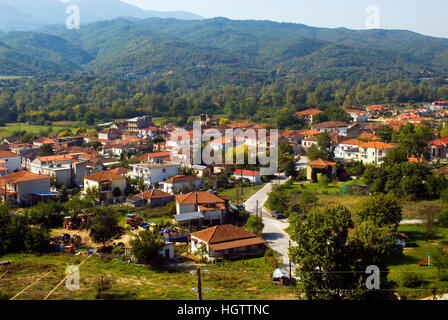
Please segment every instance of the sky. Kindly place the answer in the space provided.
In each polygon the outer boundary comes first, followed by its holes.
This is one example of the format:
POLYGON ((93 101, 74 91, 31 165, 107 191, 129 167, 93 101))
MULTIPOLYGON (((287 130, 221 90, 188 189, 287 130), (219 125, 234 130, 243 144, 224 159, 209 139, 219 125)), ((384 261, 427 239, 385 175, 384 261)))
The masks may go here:
POLYGON ((448 0, 442 0, 161 0, 121 0, 147 10, 168 11, 188 11, 206 18, 221 17, 242 20, 250 19, 261 20, 270 20, 280 22, 302 23, 310 26, 335 28, 344 27, 351 29, 365 29, 369 27, 378 27, 382 29, 391 29, 410 30, 426 35, 448 38, 448 0), (374 5, 374 9, 367 10, 374 5))

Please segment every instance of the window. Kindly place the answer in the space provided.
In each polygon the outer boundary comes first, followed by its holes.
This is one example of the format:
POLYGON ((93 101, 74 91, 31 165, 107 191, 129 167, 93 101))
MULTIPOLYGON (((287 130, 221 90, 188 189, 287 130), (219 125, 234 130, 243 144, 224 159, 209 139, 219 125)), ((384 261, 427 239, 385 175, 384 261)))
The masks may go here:
POLYGON ((166 169, 162 169, 162 172, 165 173, 166 173, 166 169))

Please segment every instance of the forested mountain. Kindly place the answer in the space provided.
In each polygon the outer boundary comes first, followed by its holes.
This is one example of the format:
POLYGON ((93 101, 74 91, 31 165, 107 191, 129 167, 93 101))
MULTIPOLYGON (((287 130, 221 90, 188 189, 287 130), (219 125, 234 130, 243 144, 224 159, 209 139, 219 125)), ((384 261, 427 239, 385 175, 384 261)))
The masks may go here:
POLYGON ((256 82, 270 82, 276 79, 288 78, 355 79, 377 79, 384 80, 406 78, 411 79, 448 77, 448 39, 434 38, 407 31, 383 30, 356 30, 318 28, 297 24, 266 21, 236 21, 223 18, 190 21, 152 18, 142 20, 121 18, 82 26, 79 30, 68 30, 56 26, 43 28, 38 32, 19 32, 0 34, 0 75, 35 75, 53 73, 89 73, 125 77, 129 75, 154 79, 177 78, 191 81, 192 86, 205 80, 212 84, 256 82))
POLYGON ((66 10, 68 6, 75 5, 80 9, 81 24, 84 24, 126 16, 143 19, 151 17, 164 18, 172 18, 190 20, 202 19, 203 18, 192 13, 181 11, 166 12, 150 11, 144 10, 130 4, 117 0, 72 0, 64 2, 59 0, 0 0, 0 30, 7 31, 29 31, 34 30, 38 27, 50 24, 64 24, 67 17, 66 10))

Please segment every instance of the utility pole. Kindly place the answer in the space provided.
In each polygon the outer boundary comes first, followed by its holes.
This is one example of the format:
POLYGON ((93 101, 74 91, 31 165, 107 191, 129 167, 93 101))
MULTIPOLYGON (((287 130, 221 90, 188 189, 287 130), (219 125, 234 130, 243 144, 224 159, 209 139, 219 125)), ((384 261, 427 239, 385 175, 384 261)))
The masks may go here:
MULTIPOLYGON (((292 265, 290 257, 289 258, 289 277, 291 281, 292 278, 292 265)), ((291 240, 289 240, 288 254, 290 252, 291 244, 291 240)))
POLYGON ((258 200, 256 200, 256 216, 258 216, 258 208, 259 204, 258 200))
POLYGON ((315 212, 317 212, 317 189, 315 188, 314 200, 315 208, 315 212))
POLYGON ((202 299, 202 288, 201 279, 200 268, 198 267, 196 268, 197 278, 197 284, 198 296, 198 300, 201 301, 202 299))

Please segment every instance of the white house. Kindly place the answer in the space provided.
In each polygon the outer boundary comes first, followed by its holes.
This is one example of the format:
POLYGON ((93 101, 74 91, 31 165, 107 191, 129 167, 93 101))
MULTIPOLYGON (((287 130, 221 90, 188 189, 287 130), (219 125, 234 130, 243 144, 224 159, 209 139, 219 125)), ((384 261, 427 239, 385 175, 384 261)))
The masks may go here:
POLYGON ((176 195, 176 214, 174 218, 177 222, 182 223, 186 222, 191 223, 192 221, 196 222, 200 225, 215 225, 220 224, 223 222, 225 214, 227 210, 226 201, 223 199, 209 192, 191 192, 184 195, 176 195))
POLYGON ((204 183, 202 179, 192 176, 181 175, 177 175, 163 182, 161 182, 163 192, 172 193, 176 191, 181 192, 183 188, 191 188, 190 191, 197 190, 203 187, 204 183))
POLYGON ((367 111, 352 109, 346 109, 345 112, 346 112, 351 116, 353 121, 357 123, 366 122, 368 121, 369 114, 367 111))
POLYGON ((263 254, 266 249, 266 245, 264 240, 260 238, 255 234, 230 224, 225 225, 221 225, 195 232, 191 234, 191 249, 192 253, 201 252, 204 258, 210 259, 217 258, 236 258, 249 256, 263 254))
POLYGON ((0 153, 0 160, 3 160, 1 166, 6 168, 8 169, 8 173, 12 173, 15 170, 20 170, 21 168, 21 162, 22 164, 21 156, 10 151, 5 150, 1 150, 0 153))
POLYGON ((133 178, 143 178, 145 185, 152 185, 163 182, 167 180, 171 177, 179 175, 179 164, 167 163, 143 163, 131 165, 133 171, 129 174, 133 178))
POLYGON ((259 171, 255 171, 238 169, 239 170, 234 171, 233 175, 231 175, 237 179, 247 179, 251 182, 255 184, 260 184, 261 182, 261 176, 259 171))

